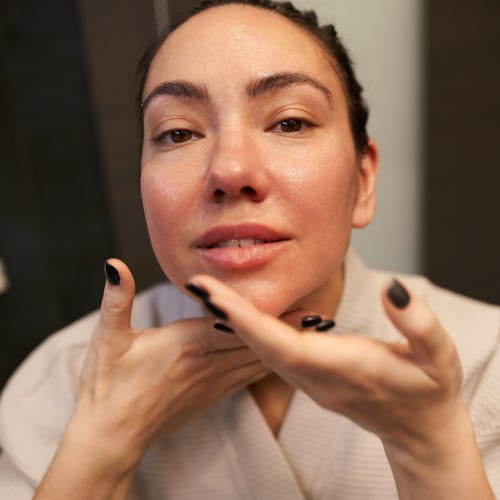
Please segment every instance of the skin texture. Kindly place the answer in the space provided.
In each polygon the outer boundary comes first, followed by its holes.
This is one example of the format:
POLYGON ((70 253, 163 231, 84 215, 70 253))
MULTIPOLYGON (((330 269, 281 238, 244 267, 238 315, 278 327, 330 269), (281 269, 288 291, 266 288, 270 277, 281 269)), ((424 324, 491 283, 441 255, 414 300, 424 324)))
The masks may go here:
POLYGON ((306 33, 281 16, 248 7, 229 6, 209 10, 191 19, 169 37, 154 60, 145 85, 144 99, 163 82, 183 80, 205 88, 208 95, 204 102, 175 96, 158 96, 150 100, 145 111, 141 185, 143 202, 153 248, 164 272, 180 288, 195 273, 208 273, 231 285, 263 310, 277 316, 290 308, 311 308, 332 316, 342 288, 341 264, 348 246, 351 227, 362 227, 371 221, 374 208, 376 164, 376 147, 371 143, 370 154, 360 159, 355 150, 348 119, 346 100, 338 77, 319 45, 306 33), (273 258, 260 265, 248 265, 249 259, 241 252, 230 259, 237 271, 205 258, 194 247, 202 234, 210 228, 243 223, 264 225, 289 238, 273 258), (247 87, 258 79, 285 72, 303 74, 315 79, 331 92, 331 100, 311 84, 294 84, 252 97, 247 94, 247 87), (176 145, 168 135, 158 142, 153 138, 171 129, 193 130, 193 139, 176 145), (279 122, 291 118, 304 120, 301 131, 284 133, 279 122), (302 273, 299 281, 291 268, 302 273))
POLYGON ((368 225, 374 214, 377 149, 371 141, 367 155, 357 156, 350 131, 345 97, 333 66, 314 39, 284 18, 256 8, 232 5, 210 9, 190 19, 169 37, 154 60, 146 84, 144 98, 156 93, 145 106, 141 188, 151 241, 162 269, 180 289, 188 280, 207 291, 212 304, 226 312, 235 336, 213 330, 211 318, 188 319, 141 332, 130 327, 130 314, 134 296, 134 278, 124 263, 115 259, 108 260, 120 277, 120 284, 105 286, 100 319, 84 364, 76 409, 35 499, 125 499, 137 464, 153 440, 175 431, 214 402, 248 386, 273 430, 280 427, 293 388, 301 389, 327 409, 341 413, 381 437, 401 499, 493 499, 478 452, 471 423, 460 395, 462 370, 453 341, 430 310, 410 292, 410 303, 403 309, 393 306, 384 290, 381 299, 389 318, 402 333, 402 344, 390 345, 361 336, 359 332, 339 337, 299 329, 301 317, 314 313, 333 317, 343 289, 342 264, 352 228, 368 225), (258 243, 249 248, 207 248, 220 240, 243 239, 274 240, 278 234, 280 243, 258 243), (255 82, 277 74, 292 74, 294 82, 263 91, 255 82), (162 84, 173 81, 168 96, 160 93, 162 84), (192 98, 194 85, 199 98, 192 98))

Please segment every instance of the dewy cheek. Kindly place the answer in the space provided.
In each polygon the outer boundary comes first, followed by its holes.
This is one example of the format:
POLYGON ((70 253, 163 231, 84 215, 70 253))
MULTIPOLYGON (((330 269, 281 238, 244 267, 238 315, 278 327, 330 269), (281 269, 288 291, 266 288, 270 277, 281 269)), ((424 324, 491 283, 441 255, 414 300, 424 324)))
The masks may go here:
POLYGON ((182 205, 182 197, 178 189, 175 184, 170 182, 160 173, 161 169, 144 168, 141 178, 141 189, 143 205, 146 220, 152 245, 158 259, 161 263, 163 256, 171 243, 176 234, 178 225, 183 223, 179 218, 179 214, 185 211, 182 205))
POLYGON ((168 173, 168 167, 162 165, 158 166, 151 165, 144 168, 141 178, 141 190, 144 207, 151 217, 169 218, 172 224, 176 224, 178 218, 186 215, 195 201, 195 197, 190 195, 189 191, 190 181, 168 173))

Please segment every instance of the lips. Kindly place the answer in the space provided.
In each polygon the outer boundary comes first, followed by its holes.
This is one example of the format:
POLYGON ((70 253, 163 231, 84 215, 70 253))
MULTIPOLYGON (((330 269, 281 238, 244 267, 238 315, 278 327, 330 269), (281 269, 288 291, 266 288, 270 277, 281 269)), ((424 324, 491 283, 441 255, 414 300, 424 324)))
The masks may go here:
POLYGON ((257 239, 253 238, 247 238, 245 239, 233 239, 220 241, 213 245, 207 248, 214 248, 235 247, 248 247, 253 245, 266 243, 266 240, 257 239))
POLYGON ((219 270, 231 271, 258 268, 272 261, 288 249, 291 237, 281 232, 266 226, 253 224, 242 224, 234 226, 218 226, 210 229, 197 240, 194 246, 197 253, 206 265, 209 272, 215 272, 219 270))
POLYGON ((237 247, 248 247, 254 245, 279 242, 287 240, 290 238, 282 233, 266 226, 254 224, 241 224, 234 226, 217 226, 204 233, 195 243, 195 248, 203 248, 207 249, 214 248, 237 247))

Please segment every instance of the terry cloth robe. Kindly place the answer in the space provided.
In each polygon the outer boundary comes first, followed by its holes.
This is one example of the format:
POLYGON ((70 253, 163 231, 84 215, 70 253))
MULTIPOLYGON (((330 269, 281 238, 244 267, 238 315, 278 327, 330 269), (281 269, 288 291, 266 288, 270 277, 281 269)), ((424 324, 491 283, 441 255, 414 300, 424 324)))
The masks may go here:
MULTIPOLYGON (((396 487, 380 439, 342 416, 321 408, 301 391, 296 390, 278 437, 272 435, 249 392, 244 390, 217 403, 174 434, 154 443, 143 458, 136 472, 130 500, 169 499, 301 500, 306 499, 385 500, 397 498, 396 487)), ((78 377, 90 336, 98 318, 98 313, 93 313, 50 337, 30 356, 12 378, 4 392, 0 404, 0 498, 4 500, 22 500, 31 498, 52 458, 75 403, 78 385, 78 377)), ((420 276, 400 276, 399 279, 430 305, 455 341, 464 367, 463 395, 475 428, 479 447, 495 494, 500 496, 500 308, 475 301, 436 287, 420 276)), ((335 318, 337 325, 330 335, 341 335, 354 332, 387 341, 401 340, 401 336, 384 314, 380 299, 381 288, 393 275, 368 269, 351 250, 346 258, 346 279, 342 300, 335 318)), ((169 284, 163 284, 140 294, 134 303, 133 326, 143 328, 168 323, 179 318, 202 315, 200 307, 169 284)))

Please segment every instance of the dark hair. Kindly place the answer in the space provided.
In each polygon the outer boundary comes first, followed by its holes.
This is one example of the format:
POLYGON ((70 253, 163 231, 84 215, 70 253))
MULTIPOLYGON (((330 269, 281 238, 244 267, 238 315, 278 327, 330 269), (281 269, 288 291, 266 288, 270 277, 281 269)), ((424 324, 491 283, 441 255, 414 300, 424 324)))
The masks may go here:
MULTIPOLYGON (((142 95, 149 68, 156 54, 164 42, 173 31, 194 15, 214 7, 232 4, 241 4, 257 7, 277 13, 288 19, 311 34, 320 44, 332 60, 334 68, 341 79, 348 105, 349 119, 355 146, 358 153, 365 154, 368 149, 368 136, 366 128, 369 112, 368 108, 363 97, 363 90, 355 75, 351 59, 340 39, 333 24, 319 25, 316 13, 312 11, 300 11, 290 2, 278 2, 271 0, 204 0, 187 15, 171 24, 161 33, 142 58, 138 68, 139 82, 138 104, 141 110, 142 95)), ((142 133, 142 118, 141 120, 141 135, 142 133)))

